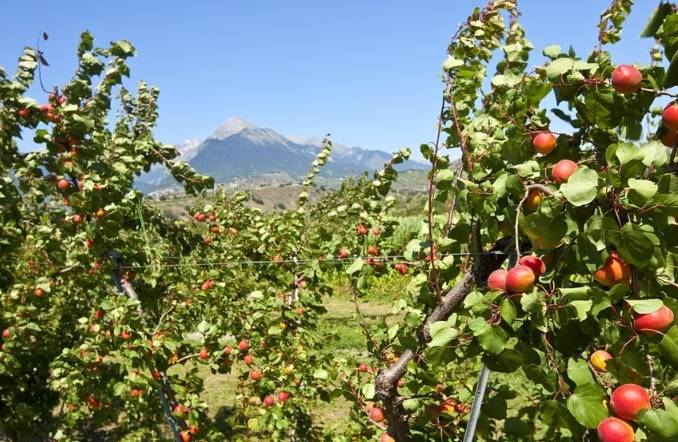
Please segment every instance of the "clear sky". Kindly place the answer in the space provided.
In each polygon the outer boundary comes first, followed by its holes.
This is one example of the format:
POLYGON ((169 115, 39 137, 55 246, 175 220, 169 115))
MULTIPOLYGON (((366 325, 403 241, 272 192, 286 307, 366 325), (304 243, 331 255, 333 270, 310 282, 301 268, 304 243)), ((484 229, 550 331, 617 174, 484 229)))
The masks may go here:
MULTIPOLYGON (((321 136, 329 132, 335 141, 348 145, 394 150, 404 146, 415 148, 432 139, 441 95, 440 68, 450 36, 479 0, 371 0, 290 0, 152 1, 23 0, 3 2, 0 32, 0 64, 12 73, 23 46, 34 45, 39 31, 46 31, 51 38, 42 47, 51 66, 44 71, 46 85, 61 84, 71 76, 75 66, 75 50, 80 31, 90 29, 101 46, 114 39, 129 39, 139 51, 132 63, 131 85, 142 79, 161 88, 158 138, 169 143, 207 136, 229 116, 240 116, 260 126, 270 127, 286 135, 321 136)), ((609 4, 610 0, 521 0, 522 21, 534 46, 533 65, 542 62, 541 48, 554 42, 566 49, 571 43, 580 55, 587 54, 596 41, 598 16, 609 4)), ((647 64, 652 41, 638 36, 657 0, 639 0, 625 29, 623 42, 611 48, 615 62, 647 64)), ((34 90, 33 96, 42 101, 42 94, 34 90)))

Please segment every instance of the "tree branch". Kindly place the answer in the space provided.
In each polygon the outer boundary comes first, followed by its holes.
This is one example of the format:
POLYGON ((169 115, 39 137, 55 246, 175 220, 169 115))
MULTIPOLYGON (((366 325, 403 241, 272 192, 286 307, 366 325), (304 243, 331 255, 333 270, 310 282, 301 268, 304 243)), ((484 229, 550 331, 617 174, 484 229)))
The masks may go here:
POLYGON ((380 373, 376 380, 376 394, 382 401, 385 413, 388 419, 390 432, 399 441, 411 441, 412 437, 410 431, 407 414, 402 406, 403 398, 398 394, 397 387, 398 381, 404 376, 409 362, 418 358, 431 338, 429 332, 430 324, 447 319, 460 304, 476 285, 484 285, 490 273, 502 264, 511 248, 511 237, 504 237, 497 241, 489 252, 481 255, 470 272, 466 273, 457 284, 448 291, 442 299, 440 304, 432 311, 416 334, 418 345, 415 349, 409 348, 405 350, 397 361, 380 373))

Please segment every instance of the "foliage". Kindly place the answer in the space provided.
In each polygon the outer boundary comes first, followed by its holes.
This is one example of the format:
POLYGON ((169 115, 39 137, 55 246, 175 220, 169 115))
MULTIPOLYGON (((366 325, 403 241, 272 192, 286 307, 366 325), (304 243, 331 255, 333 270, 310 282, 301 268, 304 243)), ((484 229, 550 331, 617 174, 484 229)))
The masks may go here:
MULTIPOLYGON (((674 85, 665 68, 656 64, 640 68, 643 87, 633 94, 617 93, 608 81, 615 67, 602 45, 618 41, 632 2, 614 2, 601 17, 600 46, 583 59, 554 45, 544 49, 545 64, 528 73, 526 64, 532 47, 519 23, 516 1, 495 1, 473 12, 454 37, 443 66, 446 84, 439 128, 447 135, 445 147, 462 151, 461 167, 450 167, 449 155, 439 154, 439 144, 422 146, 421 152, 431 163, 430 188, 423 229, 404 249, 413 273, 412 283, 396 304, 406 319, 402 324, 368 330, 376 342, 368 346, 377 367, 375 400, 380 401, 388 420, 388 432, 398 440, 462 440, 465 408, 445 416, 446 402, 469 402, 468 390, 450 385, 449 374, 477 355, 494 373, 517 373, 536 386, 528 393, 511 381, 496 386, 485 403, 475 436, 482 440, 589 439, 601 420, 608 415, 607 397, 617 385, 632 382, 648 388, 654 409, 640 414, 635 436, 640 440, 678 437, 678 426, 673 425, 675 405, 670 386, 677 374, 672 336, 678 328, 647 334, 633 325, 640 314, 656 311, 663 305, 676 310, 675 259, 676 255, 675 140, 667 141, 665 127, 655 135, 641 125, 653 115, 652 104, 659 95, 675 96, 661 87, 674 85), (484 251, 493 248, 509 260, 504 265, 510 270, 521 256, 535 254, 546 262, 546 271, 523 293, 487 289, 484 251), (531 145, 536 134, 549 131, 551 114, 561 119, 572 131, 556 135, 555 150, 539 155, 531 145), (610 259, 621 260, 630 269, 624 278, 609 283, 593 274, 610 259), (553 166, 564 158, 578 163, 578 169, 561 184, 552 177, 553 166), (604 348, 614 356, 606 372, 595 371, 587 360, 595 350, 604 348), (485 88, 486 66, 497 50, 504 54, 485 88), (542 103, 551 92, 560 105, 549 113, 542 103), (433 205, 433 201, 448 202, 445 212, 433 205), (512 398, 533 398, 516 403, 512 398), (541 195, 530 205, 533 193, 541 195), (505 248, 507 238, 513 247, 505 248)), ((644 33, 657 37, 669 60, 673 61, 674 8, 661 4, 644 33)), ((369 291, 356 271, 354 285, 361 293, 369 291)))
POLYGON ((598 46, 584 59, 555 45, 544 48, 544 64, 528 71, 531 49, 514 0, 497 0, 475 10, 452 38, 443 67, 445 81, 437 141, 420 147, 431 166, 422 215, 404 218, 392 191, 397 165, 411 154, 404 148, 370 178, 347 179, 339 189, 310 200, 315 178, 330 158, 332 145, 326 138, 292 208, 266 212, 247 206, 248 194, 206 193, 214 183, 177 160, 174 148, 154 140, 158 90, 140 82, 134 94, 123 85, 134 48, 125 40, 97 49, 90 34, 82 34, 75 77, 40 105, 27 95, 40 60, 35 50, 26 48, 13 78, 0 69, 0 227, 0 330, 0 431, 3 438, 84 439, 99 433, 115 440, 264 440, 357 440, 387 432, 399 440, 462 440, 477 376, 482 365, 494 372, 474 437, 480 440, 591 440, 600 422, 611 414, 609 396, 617 386, 631 382, 648 389, 651 407, 639 413, 633 427, 637 440, 672 440, 678 437, 678 413, 674 399, 678 359, 678 326, 671 321, 655 332, 639 326, 644 315, 678 311, 675 272, 678 206, 675 156, 678 122, 661 125, 652 106, 659 95, 674 98, 678 21, 675 6, 662 2, 643 32, 661 45, 669 66, 661 66, 654 51, 651 65, 638 68, 643 81, 633 93, 619 93, 609 80, 615 68, 603 45, 618 41, 632 2, 614 1, 601 17, 598 46), (347 276, 357 327, 364 333, 366 348, 361 358, 327 352, 324 300, 331 296, 340 271, 347 276), (197 193, 189 221, 167 219, 133 188, 134 177, 156 165, 167 167, 188 193, 197 193), (208 418, 203 372, 235 374, 239 383, 224 427, 208 418), (500 267, 511 269, 525 256, 538 256, 546 266, 525 289, 491 290, 487 276, 500 267), (325 429, 316 417, 317 400, 330 401, 341 395, 352 404, 350 426, 325 429), (367 321, 359 300, 385 296, 393 300, 394 321, 367 321), (553 167, 564 158, 577 163, 577 170, 558 180, 553 167), (555 144, 539 155, 532 146, 535 136, 551 133, 555 144), (30 153, 19 152, 17 139, 31 135, 40 148, 30 153), (602 369, 591 354, 604 348, 612 357, 602 369), (555 116, 567 134, 549 129, 555 116), (543 105, 552 94, 559 106, 548 110, 543 105), (488 63, 500 58, 490 78, 488 63), (451 161, 456 148, 462 161, 451 161))

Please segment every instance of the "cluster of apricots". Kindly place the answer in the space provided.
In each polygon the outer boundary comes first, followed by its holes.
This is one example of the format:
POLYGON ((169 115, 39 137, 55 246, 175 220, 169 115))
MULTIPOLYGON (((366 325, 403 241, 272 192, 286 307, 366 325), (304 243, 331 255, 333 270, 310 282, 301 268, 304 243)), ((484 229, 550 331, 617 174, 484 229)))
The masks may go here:
POLYGON ((542 259, 533 255, 528 256, 524 256, 520 258, 517 265, 508 270, 502 269, 498 269, 494 271, 489 275, 487 284, 489 289, 514 294, 521 294, 526 293, 532 290, 534 284, 546 270, 546 265, 542 259))
POLYGON ((650 395, 646 389, 636 384, 623 384, 614 390, 610 398, 610 406, 615 416, 607 417, 600 422, 597 428, 599 439, 603 442, 633 442, 634 438, 634 431, 632 426, 627 422, 636 420, 641 411, 651 408, 650 399, 650 395))

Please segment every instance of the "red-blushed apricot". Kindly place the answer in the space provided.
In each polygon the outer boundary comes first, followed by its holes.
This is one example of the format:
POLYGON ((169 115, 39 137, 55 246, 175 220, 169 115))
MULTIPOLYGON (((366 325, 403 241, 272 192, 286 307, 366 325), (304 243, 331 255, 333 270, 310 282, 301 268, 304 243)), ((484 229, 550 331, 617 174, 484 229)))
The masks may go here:
POLYGON ((597 427, 598 436, 601 442, 634 442, 634 431, 630 424, 625 421, 615 417, 609 417, 602 420, 597 427))
POLYGON ((384 414, 382 409, 378 407, 373 407, 369 412, 369 416, 371 420, 378 423, 383 421, 384 419, 384 414))
POLYGON ((636 384, 624 384, 614 390, 611 396, 610 405, 615 415, 626 420, 635 420, 641 410, 650 408, 650 396, 646 389, 636 384))
POLYGON ((555 164, 552 170, 552 176, 554 180, 558 183, 562 183, 567 182, 570 177, 576 170, 578 166, 575 162, 568 159, 564 159, 555 164))
POLYGON ((532 144, 536 151, 543 154, 547 154, 553 151, 556 146, 557 142, 556 137, 550 132, 540 132, 535 134, 532 140, 532 144))
POLYGON ((677 145, 678 143, 678 132, 667 130, 665 130, 663 134, 660 136, 660 140, 664 146, 669 147, 673 147, 677 145))
POLYGON ((645 314, 636 314, 634 320, 635 328, 638 332, 646 334, 655 334, 664 332, 670 327, 674 320, 674 313, 668 306, 663 306, 654 312, 645 314))
POLYGON ((396 442, 396 441, 393 436, 386 432, 383 432, 380 437, 379 442, 396 442))
POLYGON ((64 179, 60 179, 57 183, 57 187, 60 191, 64 191, 69 189, 70 187, 70 183, 68 180, 64 179))
POLYGON ((544 262, 538 257, 533 255, 524 256, 519 259, 518 264, 526 266, 530 268, 533 272, 535 276, 535 279, 538 279, 542 274, 546 272, 546 266, 544 262))
POLYGON ((678 104, 674 102, 669 105, 665 107, 662 113, 662 122, 665 127, 671 131, 675 131, 678 132, 678 104))
POLYGON ((643 77, 640 71, 635 66, 622 64, 617 66, 611 77, 611 83, 616 92, 624 94, 631 94, 637 92, 640 88, 643 77))
POLYGON ((489 289, 494 290, 505 292, 507 291, 507 277, 508 271, 504 269, 497 269, 490 274, 487 281, 487 285, 489 289))
POLYGON ((525 293, 531 290, 535 281, 535 275, 531 268, 524 265, 518 265, 507 272, 507 289, 513 293, 525 293))

